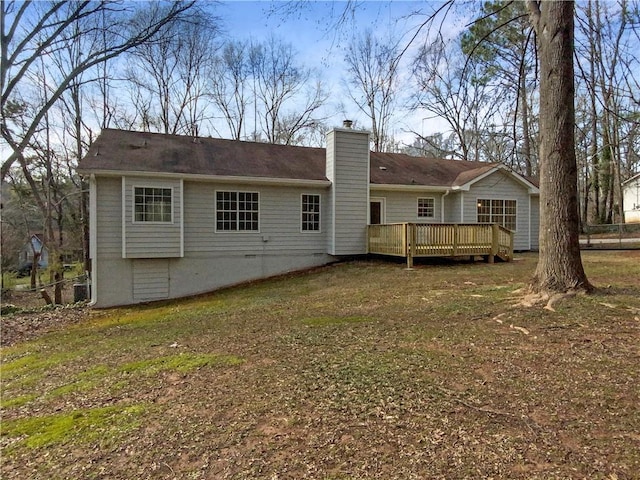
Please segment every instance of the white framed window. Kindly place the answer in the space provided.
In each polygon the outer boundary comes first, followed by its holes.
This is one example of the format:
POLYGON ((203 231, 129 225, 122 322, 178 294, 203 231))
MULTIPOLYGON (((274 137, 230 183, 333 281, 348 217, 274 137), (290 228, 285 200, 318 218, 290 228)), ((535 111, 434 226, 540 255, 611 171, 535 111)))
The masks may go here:
POLYGON ((320 195, 314 194, 302 194, 301 199, 301 232, 320 232, 320 227, 321 199, 320 195))
POLYGON ((510 230, 515 231, 517 224, 517 204, 516 200, 491 199, 477 199, 477 219, 478 223, 496 223, 510 230))
POLYGON ((216 193, 216 231, 259 231, 259 196, 258 192, 218 191, 216 193))
POLYGON ((420 219, 433 219, 435 216, 435 199, 432 197, 417 198, 417 217, 420 219))
POLYGON ((173 223, 173 189, 169 188, 140 186, 133 186, 134 199, 133 206, 133 223, 173 223))

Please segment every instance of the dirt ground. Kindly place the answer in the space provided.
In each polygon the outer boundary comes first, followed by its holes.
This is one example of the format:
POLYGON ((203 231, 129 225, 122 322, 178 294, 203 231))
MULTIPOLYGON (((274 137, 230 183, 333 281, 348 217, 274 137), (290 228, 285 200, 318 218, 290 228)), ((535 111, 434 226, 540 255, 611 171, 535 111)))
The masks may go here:
POLYGON ((96 312, 80 307, 3 317, 3 365, 3 458, 0 473, 3 479, 101 478, 108 479, 234 479, 297 480, 417 479, 640 480, 640 418, 638 411, 640 336, 640 251, 632 252, 586 252, 583 258, 588 277, 598 288, 592 295, 567 297, 549 308, 521 306, 519 293, 535 270, 535 256, 526 254, 507 264, 461 263, 419 263, 410 272, 400 264, 378 261, 350 262, 304 274, 252 284, 194 299, 96 312))
POLYGON ((39 292, 25 291, 13 291, 5 292, 2 299, 2 310, 12 310, 12 306, 20 310, 26 311, 26 313, 16 313, 9 315, 3 315, 0 324, 0 346, 7 346, 32 339, 44 333, 65 327, 71 324, 80 322, 87 317, 89 310, 84 304, 73 305, 73 290, 66 287, 63 291, 63 298, 64 306, 48 307, 45 301, 39 292))

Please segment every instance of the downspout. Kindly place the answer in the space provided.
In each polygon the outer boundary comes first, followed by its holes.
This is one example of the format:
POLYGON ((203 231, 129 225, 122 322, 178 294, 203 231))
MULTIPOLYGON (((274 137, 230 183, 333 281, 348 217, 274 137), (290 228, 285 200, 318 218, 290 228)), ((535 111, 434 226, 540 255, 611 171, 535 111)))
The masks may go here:
POLYGON ((531 251, 532 241, 532 197, 531 193, 529 193, 528 198, 528 250, 531 251))
POLYGON ((90 306, 94 306, 97 302, 98 299, 97 294, 97 252, 97 187, 95 175, 91 173, 89 183, 89 253, 91 270, 88 274, 88 278, 90 295, 90 306))
POLYGON ((444 223, 445 201, 445 197, 450 193, 450 189, 447 189, 441 198, 441 223, 444 223))

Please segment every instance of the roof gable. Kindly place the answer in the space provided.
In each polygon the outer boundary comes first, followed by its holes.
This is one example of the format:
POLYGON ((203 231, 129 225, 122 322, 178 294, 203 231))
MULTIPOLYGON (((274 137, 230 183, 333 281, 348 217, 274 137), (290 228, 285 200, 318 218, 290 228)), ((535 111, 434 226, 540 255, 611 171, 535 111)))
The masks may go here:
POLYGON ((489 164, 485 166, 463 172, 457 177, 452 188, 463 190, 469 190, 473 184, 497 172, 502 172, 509 175, 529 190, 529 193, 539 193, 539 189, 537 183, 534 179, 530 179, 515 172, 501 164, 489 164))
POLYGON ((628 179, 622 182, 622 185, 625 186, 632 183, 637 180, 640 180, 640 172, 632 176, 628 179))
POLYGON ((456 179, 462 174, 475 175, 471 172, 481 169, 491 169, 495 164, 490 164, 457 160, 450 160, 435 158, 417 157, 404 154, 393 153, 371 152, 371 166, 370 179, 372 184, 405 185, 417 185, 450 187, 455 185, 456 179))

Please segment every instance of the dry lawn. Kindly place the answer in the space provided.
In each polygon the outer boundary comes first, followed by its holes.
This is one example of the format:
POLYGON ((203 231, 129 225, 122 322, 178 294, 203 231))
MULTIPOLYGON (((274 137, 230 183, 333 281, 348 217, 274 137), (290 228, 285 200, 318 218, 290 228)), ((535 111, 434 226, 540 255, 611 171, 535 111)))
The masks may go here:
POLYGON ((2 463, 0 472, 2 479, 304 479, 625 479, 640 478, 640 251, 627 252, 586 252, 583 256, 587 275, 599 289, 595 295, 571 297, 554 305, 555 311, 518 306, 518 291, 531 278, 537 258, 532 254, 520 255, 510 264, 430 262, 407 272, 402 265, 373 260, 343 264, 169 304, 91 312, 83 322, 75 321, 2 348, 2 463))

